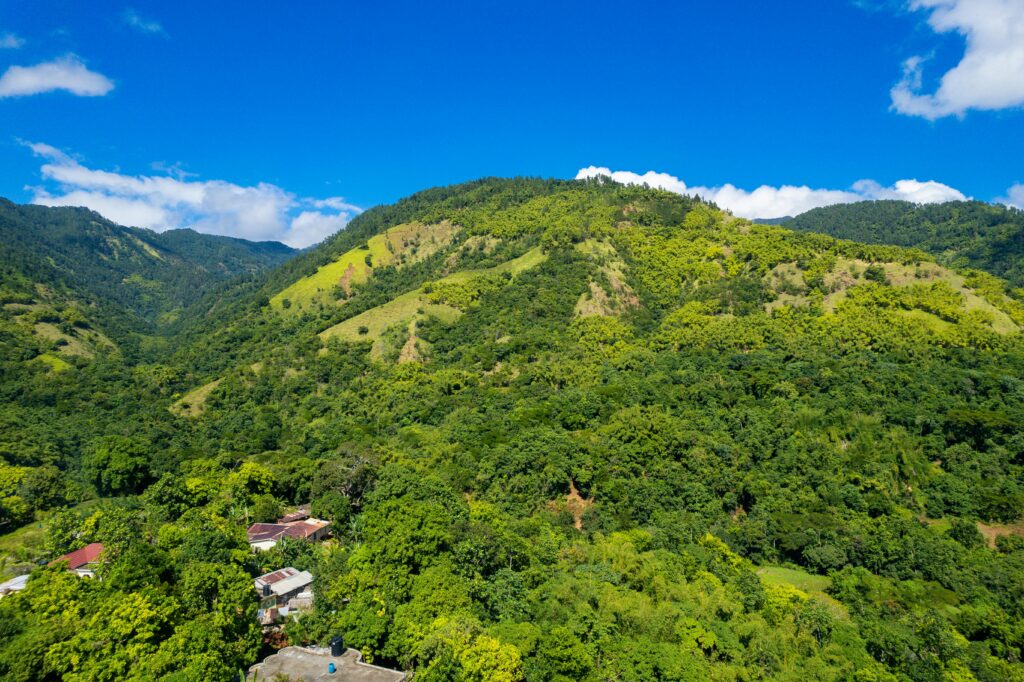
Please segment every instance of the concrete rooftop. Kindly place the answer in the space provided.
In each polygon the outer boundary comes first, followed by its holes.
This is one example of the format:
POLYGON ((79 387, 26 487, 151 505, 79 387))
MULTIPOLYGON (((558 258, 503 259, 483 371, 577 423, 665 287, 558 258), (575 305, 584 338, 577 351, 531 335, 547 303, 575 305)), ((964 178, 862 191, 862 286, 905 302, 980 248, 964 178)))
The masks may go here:
POLYGON ((405 678, 405 673, 362 663, 360 652, 354 649, 347 649, 341 657, 331 657, 329 649, 296 647, 292 646, 282 649, 249 669, 247 679, 251 682, 257 679, 261 681, 272 680, 277 675, 287 676, 288 680, 307 682, 402 682, 405 678), (332 661, 336 667, 336 672, 332 674, 328 672, 328 665, 332 661))

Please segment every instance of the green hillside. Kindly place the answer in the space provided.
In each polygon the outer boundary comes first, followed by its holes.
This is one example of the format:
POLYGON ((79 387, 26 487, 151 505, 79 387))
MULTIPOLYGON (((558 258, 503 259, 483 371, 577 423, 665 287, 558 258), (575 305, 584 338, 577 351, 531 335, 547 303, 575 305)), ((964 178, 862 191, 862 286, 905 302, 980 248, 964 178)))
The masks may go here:
POLYGON ((280 641, 260 637, 252 576, 287 565, 314 572, 315 609, 282 627, 289 643, 322 643, 339 633, 370 660, 432 680, 1024 680, 1024 344, 1024 298, 1000 277, 917 248, 851 241, 738 219, 692 197, 602 181, 486 180, 429 190, 362 214, 345 230, 184 320, 168 354, 141 362, 110 357, 57 369, 53 360, 11 365, 0 378, 0 525, 0 569, 11 575, 88 542, 103 542, 109 559, 100 581, 83 581, 54 569, 36 568, 26 590, 0 600, 0 679, 231 679, 280 641), (334 539, 324 544, 287 543, 252 555, 242 529, 304 502, 332 524, 334 539))
POLYGON ((817 232, 855 241, 916 247, 933 254, 940 262, 955 267, 981 269, 1008 280, 1014 287, 1024 287, 1024 212, 1005 206, 974 201, 918 205, 903 201, 869 201, 815 209, 785 221, 785 225, 793 230, 817 232))
POLYGON ((26 337, 15 345, 33 355, 91 358, 118 348, 136 353, 141 336, 161 332, 179 320, 185 310, 231 280, 260 273, 290 258, 295 251, 277 242, 259 243, 180 230, 161 233, 119 226, 86 209, 17 205, 0 198, 0 323, 11 335, 26 337))

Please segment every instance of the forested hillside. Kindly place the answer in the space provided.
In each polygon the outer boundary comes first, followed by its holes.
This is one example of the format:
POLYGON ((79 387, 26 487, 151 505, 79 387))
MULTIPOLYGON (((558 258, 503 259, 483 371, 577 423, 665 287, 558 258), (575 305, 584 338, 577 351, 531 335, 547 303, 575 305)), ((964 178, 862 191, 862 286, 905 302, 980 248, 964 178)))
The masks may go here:
POLYGON ((314 572, 315 608, 283 628, 289 643, 323 643, 337 633, 375 662, 415 672, 416 682, 448 680, 1024 680, 1024 302, 1019 291, 983 269, 965 269, 916 249, 849 241, 736 219, 695 198, 603 181, 487 180, 428 191, 366 212, 318 248, 298 256, 183 327, 173 355, 131 363, 108 356, 55 373, 42 363, 7 364, 0 383, 0 523, 13 530, 0 538, 0 570, 33 573, 26 590, 0 600, 0 679, 229 679, 283 641, 260 638, 252 576, 287 565, 314 572), (285 541, 266 553, 250 553, 243 528, 302 503, 330 522, 334 538, 323 544, 285 541), (89 581, 36 563, 94 541, 106 547, 101 581, 89 581))
POLYGON ((203 296, 238 277, 255 275, 287 260, 295 251, 277 242, 257 243, 181 230, 159 233, 117 225, 86 209, 17 205, 0 198, 0 323, 4 328, 5 356, 41 357, 54 368, 61 369, 70 361, 119 350, 138 356, 145 336, 160 332, 177 322, 184 310, 202 300, 203 296))
POLYGON ((983 269, 1007 280, 1015 287, 1024 287, 1024 212, 1005 206, 974 201, 919 205, 903 201, 868 201, 814 209, 784 222, 787 227, 800 231, 818 232, 854 241, 916 247, 931 253, 941 262, 950 266, 983 269))

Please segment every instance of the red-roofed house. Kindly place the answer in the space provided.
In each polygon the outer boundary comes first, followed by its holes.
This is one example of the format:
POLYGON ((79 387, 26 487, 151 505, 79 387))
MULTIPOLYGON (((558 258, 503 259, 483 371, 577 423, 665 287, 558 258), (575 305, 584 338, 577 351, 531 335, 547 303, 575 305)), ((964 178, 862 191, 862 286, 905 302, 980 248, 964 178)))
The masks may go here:
POLYGON ((275 546, 281 538, 288 537, 310 541, 319 541, 327 536, 329 523, 323 520, 310 518, 305 520, 285 523, 254 523, 247 530, 248 541, 252 549, 259 551, 264 551, 275 546))
POLYGON ((50 562, 49 566, 62 562, 67 562, 68 566, 68 570, 77 574, 82 577, 95 577, 95 568, 101 564, 101 556, 105 548, 101 543, 92 543, 84 547, 64 555, 50 562))
POLYGON ((278 519, 277 523, 282 524, 305 520, 310 517, 310 505, 299 505, 295 511, 285 515, 278 519))

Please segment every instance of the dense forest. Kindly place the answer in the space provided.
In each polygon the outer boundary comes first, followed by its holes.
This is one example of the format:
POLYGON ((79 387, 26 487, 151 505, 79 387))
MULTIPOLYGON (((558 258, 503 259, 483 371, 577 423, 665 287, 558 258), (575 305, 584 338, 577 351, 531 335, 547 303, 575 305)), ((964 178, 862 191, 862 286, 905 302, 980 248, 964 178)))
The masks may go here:
POLYGON ((1024 287, 1024 210, 976 201, 949 202, 938 204, 914 204, 906 201, 884 200, 837 205, 812 210, 782 222, 792 230, 818 232, 861 242, 889 244, 919 248, 932 254, 941 262, 952 267, 975 268, 987 271, 1005 279, 1014 287, 1024 287))
POLYGON ((68 207, 55 208, 16 204, 0 198, 0 324, 33 333, 46 343, 58 341, 61 356, 87 357, 117 349, 138 359, 142 349, 159 341, 190 316, 185 311, 192 307, 202 308, 205 297, 221 295, 224 286, 237 287, 245 278, 252 278, 290 259, 295 250, 276 242, 259 242, 202 234, 189 230, 173 230, 162 233, 120 226, 87 209, 68 207))
MULTIPOLYGON (((211 290, 182 312, 168 343, 57 366, 59 348, 11 323, 0 329, 0 564, 4 577, 31 572, 26 589, 0 599, 0 678, 13 680, 230 679, 281 644, 323 643, 338 634, 373 662, 413 672, 415 681, 701 680, 1024 681, 1024 296, 1013 278, 1022 265, 1010 255, 987 259, 917 236, 897 240, 850 222, 859 242, 804 231, 750 223, 698 199, 604 180, 487 179, 433 190, 363 213, 334 238, 270 271, 211 290), (315 607, 270 638, 260 633, 252 577, 284 565, 314 573, 315 607), (244 529, 306 502, 333 530, 327 542, 283 541, 268 552, 251 553, 244 529), (98 580, 84 580, 45 562, 94 541, 105 547, 98 580)), ((958 214, 928 220, 954 233, 959 215, 975 221, 970 203, 958 214)), ((816 232, 839 232, 846 223, 810 217, 816 232)), ((6 258, 5 282, 32 277, 6 258)), ((991 233, 970 225, 975 247, 991 233)))

